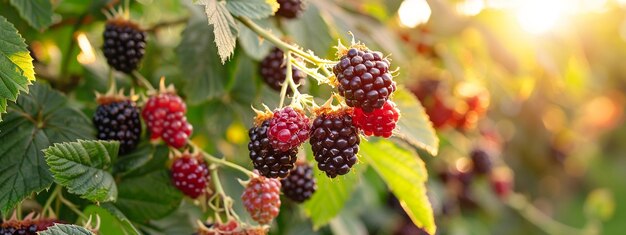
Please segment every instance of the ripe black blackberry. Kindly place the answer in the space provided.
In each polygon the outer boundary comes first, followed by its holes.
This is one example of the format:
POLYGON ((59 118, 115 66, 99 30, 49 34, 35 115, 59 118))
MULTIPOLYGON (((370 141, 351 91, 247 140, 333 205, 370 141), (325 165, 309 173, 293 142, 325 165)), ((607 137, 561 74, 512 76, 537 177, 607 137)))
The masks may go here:
POLYGON ((313 168, 304 162, 300 162, 296 164, 296 168, 292 170, 287 177, 281 180, 282 191, 285 196, 290 199, 296 202, 301 203, 309 199, 317 189, 315 178, 313 174, 313 168))
POLYGON ((310 142, 315 159, 318 163, 318 168, 326 173, 328 177, 333 178, 339 175, 343 175, 348 173, 357 160, 357 154, 359 149, 360 139, 358 134, 358 130, 353 124, 353 120, 349 113, 342 111, 335 111, 327 113, 322 113, 314 120, 311 131, 310 142))
POLYGON ((303 12, 304 8, 303 0, 277 0, 280 6, 276 13, 276 15, 284 17, 290 19, 296 18, 303 12))
POLYGON ((269 178, 286 177, 291 169, 293 169, 297 156, 298 149, 296 148, 291 149, 286 152, 275 150, 271 145, 267 133, 268 133, 270 121, 265 119, 260 125, 250 128, 249 133, 250 141, 248 145, 249 153, 250 157, 253 162, 254 168, 258 170, 261 175, 269 178))
MULTIPOLYGON (((264 81, 268 86, 277 91, 281 90, 282 83, 285 81, 287 69, 285 64, 285 60, 283 51, 278 48, 274 48, 261 62, 260 73, 264 81)), ((294 66, 292 69, 292 78, 296 84, 300 84, 306 78, 306 74, 302 71, 298 69, 294 66)))
POLYGON ((109 65, 119 71, 130 73, 136 69, 145 52, 146 42, 146 33, 142 30, 133 22, 120 18, 117 18, 107 21, 103 35, 104 39, 103 51, 109 65))
POLYGON ((139 111, 134 102, 126 98, 113 98, 105 96, 98 98, 98 103, 100 103, 93 117, 93 122, 97 130, 97 138, 103 140, 116 140, 120 142, 120 154, 122 155, 130 152, 135 149, 140 140, 141 131, 142 129, 140 119, 139 111))
POLYGON ((484 175, 489 173, 492 169, 492 161, 491 156, 489 152, 482 148, 477 148, 472 151, 470 155, 472 160, 474 173, 481 175, 484 175))
POLYGON ((374 110, 382 108, 389 97, 396 89, 396 85, 389 70, 390 62, 382 56, 381 52, 351 48, 340 59, 339 63, 332 68, 338 83, 338 90, 341 96, 345 97, 346 104, 351 107, 360 108, 366 113, 374 112, 374 110))

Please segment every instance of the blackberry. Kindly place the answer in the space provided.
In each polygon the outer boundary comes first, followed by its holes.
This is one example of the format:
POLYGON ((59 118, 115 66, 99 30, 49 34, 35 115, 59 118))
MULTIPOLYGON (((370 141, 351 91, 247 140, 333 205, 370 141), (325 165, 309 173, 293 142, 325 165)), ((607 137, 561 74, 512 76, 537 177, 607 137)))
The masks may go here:
POLYGON ((136 105, 133 101, 127 99, 108 103, 103 103, 98 106, 93 118, 93 122, 97 130, 97 138, 103 140, 116 140, 120 142, 120 154, 122 155, 130 152, 135 149, 140 140, 142 128, 138 109, 136 105))
MULTIPOLYGON (((261 62, 260 73, 264 81, 268 86, 276 91, 281 91, 282 83, 285 81, 287 69, 285 64, 285 60, 283 51, 278 48, 274 48, 261 62)), ((292 69, 292 76, 293 80, 296 84, 300 84, 306 78, 306 74, 302 71, 298 69, 294 66, 292 69)))
POLYGON ((475 148, 470 154, 471 159, 473 164, 473 172, 480 175, 488 174, 491 171, 492 167, 492 158, 489 152, 488 153, 485 149, 479 148, 475 148))
POLYGON ((313 173, 312 167, 305 163, 298 163, 295 168, 290 172, 289 176, 281 180, 282 190, 283 194, 288 198, 296 202, 301 203, 309 199, 317 189, 316 182, 313 173))
POLYGON ((269 178, 286 177, 294 166, 294 164, 297 158, 297 148, 291 149, 286 152, 277 151, 271 146, 270 141, 267 135, 269 127, 270 121, 266 120, 261 125, 253 127, 249 130, 250 141, 248 145, 249 153, 250 157, 253 162, 254 168, 258 170, 261 175, 269 178))
POLYGON ((171 176, 174 185, 186 195, 192 198, 196 198, 205 193, 209 178, 209 173, 207 165, 201 157, 186 152, 177 157, 171 167, 171 176))
POLYGON ((365 113, 359 108, 355 108, 353 114, 353 118, 355 126, 362 130, 364 134, 368 136, 372 136, 372 135, 381 137, 388 138, 392 135, 392 132, 395 128, 400 116, 399 111, 393 102, 387 101, 381 109, 378 109, 370 113, 365 113))
POLYGON ((310 124, 310 120, 307 118, 302 110, 294 109, 289 106, 282 109, 276 110, 270 120, 268 135, 270 142, 274 149, 279 151, 286 152, 298 147, 301 144, 309 137, 310 124))
POLYGON ((356 163, 360 140, 357 129, 353 124, 352 116, 345 112, 340 111, 331 113, 324 113, 320 115, 314 120, 311 131, 310 142, 315 159, 318 163, 318 168, 326 173, 331 178, 348 173, 351 167, 356 163))
POLYGON ((142 30, 133 22, 121 19, 114 19, 107 21, 103 35, 104 39, 104 44, 102 49, 109 65, 117 70, 128 74, 135 70, 145 53, 146 41, 146 33, 142 30))
POLYGON ((348 106, 362 109, 365 113, 369 113, 381 108, 388 99, 391 94, 396 90, 396 85, 389 70, 390 63, 387 59, 383 58, 380 52, 367 50, 363 51, 355 48, 350 48, 340 59, 339 63, 333 67, 333 71, 337 79, 338 84, 338 90, 341 96, 345 97, 345 101, 348 106))
POLYGON ((244 206, 254 220, 261 224, 268 224, 278 215, 281 203, 279 194, 281 185, 280 180, 268 178, 261 176, 254 176, 246 186, 241 198, 244 206))
POLYGON ((277 0, 280 6, 276 13, 276 15, 284 17, 290 19, 296 18, 303 12, 304 8, 303 0, 277 0))

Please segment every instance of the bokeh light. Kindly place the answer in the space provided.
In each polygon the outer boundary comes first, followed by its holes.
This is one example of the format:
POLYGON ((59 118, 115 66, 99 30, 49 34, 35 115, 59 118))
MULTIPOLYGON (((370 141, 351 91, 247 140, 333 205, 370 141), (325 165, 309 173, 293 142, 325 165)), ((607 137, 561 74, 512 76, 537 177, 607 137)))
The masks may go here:
POLYGON ((523 2, 516 11, 516 17, 522 28, 528 32, 536 34, 544 33, 554 29, 565 14, 567 10, 567 2, 560 0, 545 1, 543 0, 529 0, 523 2))
POLYGON ((431 14, 431 9, 426 0, 405 0, 401 5, 398 11, 399 18, 402 25, 406 27, 412 28, 427 22, 430 18, 431 14))

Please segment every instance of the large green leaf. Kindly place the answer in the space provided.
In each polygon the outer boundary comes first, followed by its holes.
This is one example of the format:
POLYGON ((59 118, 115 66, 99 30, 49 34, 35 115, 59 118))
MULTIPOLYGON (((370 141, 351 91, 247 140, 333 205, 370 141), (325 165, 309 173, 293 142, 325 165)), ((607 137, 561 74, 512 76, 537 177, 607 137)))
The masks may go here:
MULTIPOLYGON (((7 100, 16 101, 18 95, 21 91, 28 92, 28 85, 30 85, 32 80, 35 80, 34 69, 29 51, 23 39, 13 25, 0 15, 0 114, 6 112, 7 100)), ((0 121, 2 120, 0 116, 0 121)))
POLYGON ((117 196, 117 188, 114 178, 108 171, 117 157, 119 149, 119 142, 115 141, 86 141, 80 140, 77 142, 58 143, 44 151, 47 164, 48 164, 56 182, 61 185, 67 187, 69 192, 80 195, 84 198, 89 200, 103 202, 116 200, 117 196))
POLYGON ((434 221, 433 210, 426 194, 426 190, 427 172, 423 162, 415 153, 401 148, 392 142, 385 140, 374 140, 361 142, 361 151, 362 159, 375 169, 386 183, 392 192, 398 199, 406 212, 412 220, 418 227, 423 228, 430 234, 435 234, 436 228, 434 221))
MULTIPOLYGON (((123 221, 119 219, 108 210, 104 208, 94 205, 90 205, 84 209, 83 212, 87 218, 91 216, 93 224, 95 222, 93 218, 97 215, 100 219, 99 234, 108 234, 131 235, 136 235, 140 234, 127 226, 132 226, 132 224, 123 221)), ((87 221, 83 219, 78 224, 83 224, 87 221)))
MULTIPOLYGON (((320 171, 317 166, 313 166, 315 177, 317 184, 317 189, 315 193, 304 205, 305 212, 311 219, 315 229, 327 224, 340 213, 346 203, 350 198, 360 180, 361 173, 365 167, 362 163, 357 163, 353 168, 350 173, 333 179, 327 177, 325 173, 320 171)), ((307 149, 307 154, 312 155, 309 145, 307 149)))
POLYGON ((268 17, 274 14, 274 12, 278 9, 279 5, 276 0, 267 0, 263 1, 259 0, 230 0, 226 2, 226 6, 230 13, 236 16, 241 16, 253 19, 259 19, 268 17))
POLYGON ((38 192, 50 186, 52 182, 52 177, 46 164, 42 150, 54 143, 93 138, 94 134, 90 120, 77 110, 70 108, 65 97, 58 92, 54 91, 47 85, 35 84, 30 88, 30 93, 19 97, 16 103, 9 104, 8 113, 4 121, 0 123, 0 193, 0 208, 3 214, 8 214, 11 209, 24 198, 34 192, 38 192))
POLYGON ((208 24, 213 26, 213 29, 215 45, 217 45, 218 51, 222 64, 226 62, 234 52, 238 31, 238 27, 233 17, 227 8, 227 4, 225 1, 209 0, 198 0, 196 4, 205 6, 205 11, 208 20, 208 24))
POLYGON ((160 145, 156 146, 147 141, 140 144, 132 153, 119 157, 114 166, 114 175, 119 174, 124 178, 128 178, 141 176, 154 171, 162 170, 169 158, 169 149, 167 145, 160 145))
POLYGON ((131 221, 144 221, 162 218, 172 212, 179 206, 183 196, 181 192, 175 188, 171 182, 168 171, 163 170, 150 173, 140 177, 125 179, 119 186, 119 196, 115 204, 131 221))
POLYGON ((93 235, 93 233, 87 229, 86 228, 75 225, 69 224, 55 224, 55 225, 41 232, 38 232, 39 235, 93 235))
POLYGON ((21 17, 25 20, 35 29, 42 30, 46 28, 52 24, 52 18, 53 12, 52 5, 50 0, 11 0, 10 2, 18 11, 21 17))
POLYGON ((218 97, 224 93, 224 81, 227 76, 227 72, 221 63, 218 54, 216 45, 210 41, 214 40, 212 26, 206 24, 207 17, 198 6, 190 6, 191 18, 186 29, 184 30, 181 42, 176 50, 180 61, 182 71, 184 71, 187 78, 184 91, 187 96, 187 100, 192 104, 197 104, 212 98, 218 97))
POLYGON ((437 155, 439 146, 439 140, 431 123, 421 104, 414 95, 402 87, 400 87, 394 94, 393 100, 402 114, 398 122, 397 132, 396 136, 406 141, 413 146, 424 150, 434 156, 437 155))

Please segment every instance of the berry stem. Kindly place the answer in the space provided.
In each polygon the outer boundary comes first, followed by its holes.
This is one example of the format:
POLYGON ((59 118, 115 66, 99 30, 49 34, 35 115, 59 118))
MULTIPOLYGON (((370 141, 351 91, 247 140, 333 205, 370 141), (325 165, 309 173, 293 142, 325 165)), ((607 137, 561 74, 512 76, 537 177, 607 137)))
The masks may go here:
POLYGON ((524 218, 535 225, 548 234, 572 234, 570 235, 579 234, 589 234, 584 231, 561 223, 548 216, 543 213, 538 209, 531 204, 524 196, 517 194, 512 194, 506 202, 507 205, 515 210, 524 218))
POLYGON ((45 203, 42 209, 41 213, 44 214, 45 214, 48 209, 50 209, 52 202, 57 196, 61 190, 63 188, 59 185, 56 185, 53 191, 50 196, 45 203))
POLYGON ((188 140, 188 144, 192 146, 195 150, 201 153, 206 161, 213 164, 226 166, 237 170, 249 176, 253 176, 253 173, 247 169, 234 163, 228 161, 224 159, 215 157, 208 153, 204 151, 199 147, 192 142, 188 140))
POLYGON ((131 74, 133 78, 134 78, 143 86, 150 91, 155 91, 155 89, 149 81, 142 75, 136 70, 133 70, 131 74))
POLYGON ((310 53, 304 51, 293 45, 287 43, 283 41, 271 33, 255 23, 251 20, 245 17, 235 16, 235 18, 241 22, 247 27, 260 36, 269 41, 282 50, 287 52, 290 51, 307 60, 312 63, 317 65, 326 64, 335 64, 335 61, 325 60, 318 57, 310 53))
POLYGON ((230 209, 228 203, 228 199, 230 198, 225 192, 222 186, 217 169, 216 165, 215 167, 210 167, 212 168, 211 173, 211 178, 213 183, 215 187, 216 192, 221 198, 223 202, 224 210, 228 218, 230 218, 230 209))
POLYGON ((287 53, 287 61, 286 59, 287 67, 286 75, 285 79, 281 85, 280 98, 279 108, 282 108, 284 104, 284 102, 286 95, 287 88, 289 85, 289 80, 293 80, 293 77, 291 69, 291 60, 289 59, 291 54, 291 53, 289 50, 287 53))

